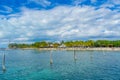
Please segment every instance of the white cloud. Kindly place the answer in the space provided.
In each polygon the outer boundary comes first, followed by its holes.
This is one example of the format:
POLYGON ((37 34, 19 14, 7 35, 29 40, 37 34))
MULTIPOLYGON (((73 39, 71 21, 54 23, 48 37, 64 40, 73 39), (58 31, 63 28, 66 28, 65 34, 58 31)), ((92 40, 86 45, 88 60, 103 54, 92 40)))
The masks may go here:
POLYGON ((3 34, 1 30, 0 33, 0 38, 3 37, 3 34))
POLYGON ((117 5, 120 5, 120 0, 108 0, 107 4, 108 3, 115 4, 117 5))
POLYGON ((93 3, 97 2, 97 0, 91 0, 91 3, 93 3))
POLYGON ((120 0, 106 0, 108 1, 104 1, 106 2, 99 7, 110 8, 115 8, 119 10, 120 8, 120 0), (117 6, 116 7, 116 5, 117 5, 117 6))
POLYGON ((40 5, 44 7, 48 6, 52 3, 50 1, 46 0, 30 0, 30 2, 35 2, 35 3, 40 5))
POLYGON ((3 10, 0 10, 0 12, 5 13, 11 13, 13 11, 11 7, 6 6, 2 6, 3 8, 3 10))
POLYGON ((72 0, 73 4, 77 6, 82 3, 88 0, 72 0))
POLYGON ((19 41, 46 40, 53 40, 57 41, 62 40, 70 40, 75 39, 73 40, 84 39, 99 39, 100 37, 104 38, 105 37, 110 37, 107 39, 114 39, 112 38, 119 39, 120 39, 120 22, 120 13, 116 11, 111 11, 110 9, 102 8, 96 10, 94 7, 87 6, 79 7, 61 6, 57 7, 56 7, 50 10, 32 10, 24 8, 22 9, 22 13, 20 14, 15 14, 19 17, 14 17, 14 16, 9 19, 0 19, 0 38, 3 39, 10 39, 14 41, 19 41))

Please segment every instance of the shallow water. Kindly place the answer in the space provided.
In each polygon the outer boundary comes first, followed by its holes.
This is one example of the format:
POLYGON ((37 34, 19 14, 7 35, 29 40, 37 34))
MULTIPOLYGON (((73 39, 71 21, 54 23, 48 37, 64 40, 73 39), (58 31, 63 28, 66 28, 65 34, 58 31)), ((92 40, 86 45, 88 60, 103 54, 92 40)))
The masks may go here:
POLYGON ((0 51, 0 65, 2 65, 2 60, 3 54, 1 53, 5 53, 6 55, 6 65, 7 71, 5 72, 2 71, 2 67, 0 67, 0 80, 120 80, 120 51, 76 51, 77 60, 75 62, 74 57, 74 52, 72 51, 52 51, 52 55, 53 63, 54 64, 50 65, 50 51, 29 50, 9 50, 7 51, 0 51))

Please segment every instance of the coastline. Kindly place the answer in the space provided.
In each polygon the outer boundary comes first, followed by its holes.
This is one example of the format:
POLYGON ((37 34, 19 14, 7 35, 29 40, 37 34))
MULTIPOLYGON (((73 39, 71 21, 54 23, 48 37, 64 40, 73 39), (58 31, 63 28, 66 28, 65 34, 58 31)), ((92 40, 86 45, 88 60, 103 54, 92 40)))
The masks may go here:
POLYGON ((40 50, 91 50, 89 51, 93 50, 94 51, 99 50, 112 51, 120 51, 120 47, 116 48, 118 47, 111 47, 113 48, 105 47, 101 47, 97 48, 21 48, 19 49, 27 50, 31 50, 35 49, 40 50))

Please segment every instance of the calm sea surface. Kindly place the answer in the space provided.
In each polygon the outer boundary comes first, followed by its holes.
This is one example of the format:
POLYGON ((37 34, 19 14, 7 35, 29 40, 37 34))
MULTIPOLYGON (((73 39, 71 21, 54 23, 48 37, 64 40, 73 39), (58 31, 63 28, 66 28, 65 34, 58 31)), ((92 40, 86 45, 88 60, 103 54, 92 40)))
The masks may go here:
POLYGON ((52 51, 52 55, 53 63, 54 64, 50 65, 50 51, 29 50, 9 50, 7 51, 0 51, 0 80, 120 80, 120 51, 76 51, 76 55, 77 59, 75 62, 74 58, 74 52, 72 51, 52 51), (2 69, 2 63, 3 53, 5 53, 6 57, 6 68, 7 68, 6 72, 3 72, 2 69))

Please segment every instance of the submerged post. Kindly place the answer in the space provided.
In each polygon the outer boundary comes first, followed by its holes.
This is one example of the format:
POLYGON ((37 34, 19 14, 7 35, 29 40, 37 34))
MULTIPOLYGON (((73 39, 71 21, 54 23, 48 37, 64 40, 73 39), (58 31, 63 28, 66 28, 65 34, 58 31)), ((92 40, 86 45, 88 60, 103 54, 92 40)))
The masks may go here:
POLYGON ((50 51, 50 64, 53 64, 52 53, 52 51, 50 51))
POLYGON ((2 64, 2 70, 5 71, 6 71, 5 62, 5 53, 3 53, 3 57, 2 64))

